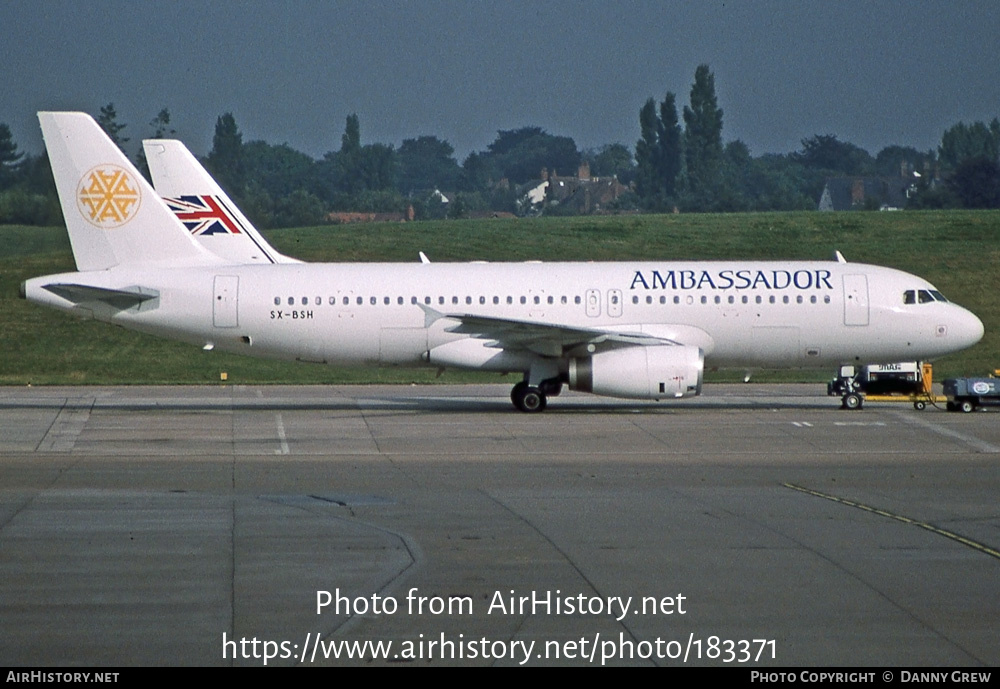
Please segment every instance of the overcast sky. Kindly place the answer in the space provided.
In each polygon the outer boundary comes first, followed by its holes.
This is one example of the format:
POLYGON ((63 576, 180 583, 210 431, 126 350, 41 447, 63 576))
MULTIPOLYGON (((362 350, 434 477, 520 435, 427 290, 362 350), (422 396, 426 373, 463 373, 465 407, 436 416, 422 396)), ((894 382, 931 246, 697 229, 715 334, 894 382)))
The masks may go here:
POLYGON ((245 139, 288 144, 315 157, 339 148, 346 116, 358 113, 363 142, 401 143, 403 139, 430 133, 450 141, 461 158, 492 143, 498 130, 531 125, 574 138, 581 149, 619 142, 633 148, 639 133, 637 113, 646 99, 674 91, 680 108, 687 101, 697 64, 710 65, 724 116, 724 140, 742 139, 754 154, 791 152, 813 134, 834 134, 875 154, 891 143, 935 149, 944 130, 959 121, 991 120, 1000 113, 1000 4, 992 0, 910 0, 906 2, 837 2, 833 0, 636 2, 611 1, 485 2, 289 2, 6 0, 0 4, 0 122, 8 122, 21 149, 41 152, 36 110, 81 110, 96 114, 102 105, 113 101, 133 146, 152 132, 147 124, 163 106, 170 109, 177 133, 197 154, 208 153, 217 116, 232 111, 245 139))

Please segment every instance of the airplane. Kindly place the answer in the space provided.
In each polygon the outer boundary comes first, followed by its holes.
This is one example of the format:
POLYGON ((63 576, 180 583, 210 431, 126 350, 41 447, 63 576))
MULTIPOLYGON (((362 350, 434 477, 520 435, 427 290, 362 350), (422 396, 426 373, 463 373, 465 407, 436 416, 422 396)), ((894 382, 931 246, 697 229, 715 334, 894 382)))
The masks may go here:
POLYGON ((239 263, 301 263, 301 261, 281 254, 269 244, 182 142, 175 140, 143 140, 143 147, 154 188, 186 228, 203 246, 221 257, 239 263))
MULTIPOLYGON (((78 271, 24 281, 20 295, 31 301, 142 332, 241 354, 340 365, 430 366, 523 374, 510 393, 515 408, 527 413, 541 412, 564 387, 611 397, 650 400, 680 399, 700 394, 706 368, 823 368, 850 364, 926 360, 970 347, 983 337, 983 324, 974 314, 949 301, 926 280, 893 268, 837 261, 679 261, 656 259, 617 262, 433 263, 294 263, 242 254, 211 250, 196 239, 87 114, 42 112, 39 117, 78 271)), ((166 193, 188 196, 186 178, 166 193)))

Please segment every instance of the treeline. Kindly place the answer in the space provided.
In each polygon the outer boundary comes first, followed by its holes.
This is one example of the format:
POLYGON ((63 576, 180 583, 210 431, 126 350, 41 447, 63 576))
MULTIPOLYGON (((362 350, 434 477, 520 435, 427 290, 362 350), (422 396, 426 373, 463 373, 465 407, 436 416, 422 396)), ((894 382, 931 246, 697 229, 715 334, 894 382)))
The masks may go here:
MULTIPOLYGON (((449 142, 431 134, 405 140, 399 145, 363 142, 361 123, 356 115, 348 116, 338 147, 317 160, 284 144, 276 145, 258 140, 246 142, 231 112, 216 120, 212 149, 203 162, 253 221, 264 227, 311 225, 331 220, 337 212, 411 215, 416 219, 507 213, 520 215, 650 211, 714 212, 816 209, 830 178, 870 178, 904 180, 907 208, 1000 208, 1000 121, 957 124, 945 131, 937 150, 921 151, 909 146, 889 145, 874 155, 829 133, 803 139, 800 151, 752 156, 745 142, 723 140, 723 113, 716 99, 714 76, 707 65, 698 66, 687 104, 678 113, 677 96, 669 91, 660 102, 651 97, 638 112, 641 136, 632 149, 620 142, 582 151, 571 137, 554 135, 537 126, 501 131, 485 150, 472 152, 460 164, 449 142), (615 192, 595 204, 574 205, 544 180, 569 184, 582 177, 581 185, 613 180, 615 192)), ((0 123, 0 223, 57 224, 62 220, 47 157, 20 153, 8 127, 0 123)), ((111 103, 95 119, 121 148, 130 140, 111 103)), ((149 122, 142 138, 161 138, 174 136, 166 107, 149 122)), ((859 207, 878 208, 878 199, 870 197, 859 207)), ((140 149, 136 162, 140 170, 148 172, 140 149)))

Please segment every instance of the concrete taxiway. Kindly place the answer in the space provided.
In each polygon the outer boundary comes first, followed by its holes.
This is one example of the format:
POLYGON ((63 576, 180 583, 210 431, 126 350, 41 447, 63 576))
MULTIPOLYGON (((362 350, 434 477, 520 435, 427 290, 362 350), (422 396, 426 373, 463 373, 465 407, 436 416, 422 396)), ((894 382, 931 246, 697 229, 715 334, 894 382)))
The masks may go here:
POLYGON ((964 666, 1000 665, 1000 416, 995 412, 963 414, 874 402, 861 411, 841 411, 821 386, 707 385, 704 397, 667 404, 646 404, 564 393, 540 416, 514 412, 503 386, 0 388, 0 665, 264 665, 331 665, 543 665, 556 664, 964 666))

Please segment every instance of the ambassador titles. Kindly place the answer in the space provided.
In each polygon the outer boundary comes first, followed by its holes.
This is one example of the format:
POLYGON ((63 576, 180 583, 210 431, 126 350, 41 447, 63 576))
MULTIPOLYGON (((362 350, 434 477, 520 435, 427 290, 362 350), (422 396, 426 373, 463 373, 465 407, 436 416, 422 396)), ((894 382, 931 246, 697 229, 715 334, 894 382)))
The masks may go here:
POLYGON ((764 289, 771 290, 795 289, 802 290, 832 290, 831 272, 825 269, 775 270, 744 269, 740 270, 725 269, 717 271, 684 269, 663 271, 657 270, 635 271, 629 289, 643 289, 700 290, 704 289, 725 290, 729 289, 746 290, 764 289))

